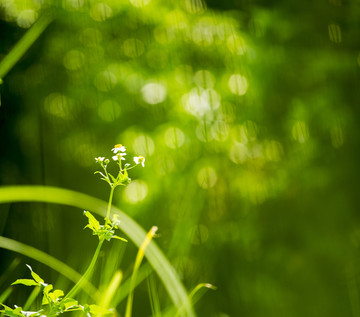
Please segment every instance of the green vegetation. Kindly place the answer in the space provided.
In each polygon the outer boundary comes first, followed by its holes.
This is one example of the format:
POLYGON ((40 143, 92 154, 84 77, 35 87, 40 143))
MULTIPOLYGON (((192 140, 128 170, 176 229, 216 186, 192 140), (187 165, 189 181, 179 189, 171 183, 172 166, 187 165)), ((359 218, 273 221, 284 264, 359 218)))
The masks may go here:
POLYGON ((117 316, 198 317, 360 316, 359 246, 360 236, 358 180, 359 176, 359 78, 360 74, 359 23, 360 8, 356 0, 297 1, 231 0, 227 1, 207 0, 0 0, 0 126, 1 144, 0 167, 0 298, 3 314, 18 316, 28 312, 52 315, 71 310, 67 315, 105 315, 108 311, 117 316), (17 280, 24 281, 33 286, 11 285, 17 280))

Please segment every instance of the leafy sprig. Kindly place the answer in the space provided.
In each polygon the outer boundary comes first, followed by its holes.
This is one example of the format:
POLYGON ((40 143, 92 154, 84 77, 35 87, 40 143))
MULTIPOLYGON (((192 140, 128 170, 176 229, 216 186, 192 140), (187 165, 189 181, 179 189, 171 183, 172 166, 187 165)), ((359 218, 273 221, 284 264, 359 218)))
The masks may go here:
POLYGON ((107 218, 105 218, 105 223, 104 225, 100 225, 99 221, 97 221, 95 217, 88 211, 84 211, 84 215, 88 218, 88 224, 84 228, 88 228, 93 231, 93 235, 97 235, 100 241, 104 241, 105 240, 109 241, 114 238, 117 239, 127 242, 127 240, 116 235, 115 234, 115 229, 118 229, 118 226, 120 222, 117 215, 113 215, 113 220, 111 221, 107 218))
POLYGON ((42 304, 43 308, 38 311, 24 311, 19 305, 12 308, 3 304, 1 304, 4 308, 1 312, 8 316, 15 317, 23 317, 51 316, 56 316, 64 312, 77 311, 82 311, 90 317, 91 315, 106 314, 114 313, 112 311, 96 305, 80 305, 77 300, 70 297, 64 297, 64 291, 58 289, 54 289, 52 284, 48 284, 36 273, 32 269, 30 265, 27 265, 31 273, 32 279, 17 279, 12 285, 22 284, 20 285, 40 287, 42 291, 42 304))

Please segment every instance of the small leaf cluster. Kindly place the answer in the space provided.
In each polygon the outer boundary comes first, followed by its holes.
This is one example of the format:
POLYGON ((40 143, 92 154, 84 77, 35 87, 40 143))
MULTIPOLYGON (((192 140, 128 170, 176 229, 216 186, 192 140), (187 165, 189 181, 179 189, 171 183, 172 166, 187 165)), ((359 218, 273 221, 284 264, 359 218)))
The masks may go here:
POLYGON ((32 269, 29 265, 27 265, 31 273, 32 279, 18 279, 11 285, 21 284, 27 286, 31 286, 40 287, 43 295, 42 300, 42 304, 43 308, 38 311, 24 311, 21 307, 17 306, 13 309, 3 304, 0 304, 5 308, 1 311, 4 315, 13 317, 48 316, 56 316, 62 313, 73 311, 83 311, 88 316, 102 314, 106 314, 113 313, 113 311, 105 309, 96 305, 80 305, 77 300, 63 295, 65 295, 63 291, 58 289, 54 289, 52 284, 48 284, 36 273, 32 269))
POLYGON ((113 220, 111 221, 107 218, 105 218, 105 223, 104 225, 100 225, 99 221, 97 221, 95 217, 88 211, 84 211, 84 215, 88 218, 88 224, 84 227, 91 229, 93 233, 93 235, 97 235, 100 241, 104 241, 105 240, 109 241, 114 238, 117 239, 127 242, 127 240, 116 235, 115 234, 115 229, 118 229, 118 226, 120 222, 117 215, 116 214, 113 216, 113 220))

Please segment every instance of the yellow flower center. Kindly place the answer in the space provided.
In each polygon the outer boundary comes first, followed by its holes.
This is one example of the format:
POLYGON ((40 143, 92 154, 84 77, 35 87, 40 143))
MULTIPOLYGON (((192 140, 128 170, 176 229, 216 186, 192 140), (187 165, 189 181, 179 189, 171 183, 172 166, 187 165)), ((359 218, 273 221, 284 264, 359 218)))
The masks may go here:
POLYGON ((116 148, 121 148, 122 146, 122 144, 117 144, 113 147, 116 148))

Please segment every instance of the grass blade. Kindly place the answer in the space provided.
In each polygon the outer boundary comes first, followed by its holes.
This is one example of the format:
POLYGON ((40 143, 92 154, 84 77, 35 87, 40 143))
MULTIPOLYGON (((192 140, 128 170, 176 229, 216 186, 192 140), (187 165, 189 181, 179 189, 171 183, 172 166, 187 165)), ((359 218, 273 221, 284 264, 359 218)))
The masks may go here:
POLYGON ((132 316, 132 312, 133 296, 136 282, 137 278, 137 274, 140 267, 142 261, 144 257, 146 248, 147 248, 155 234, 158 228, 154 225, 147 234, 144 240, 139 249, 136 257, 132 277, 131 275, 130 286, 130 292, 128 296, 128 299, 126 309, 125 317, 130 317, 132 316))
POLYGON ((48 13, 40 17, 38 20, 25 34, 17 43, 13 48, 5 57, 0 63, 0 79, 4 77, 26 52, 42 33, 53 19, 52 14, 48 13))

